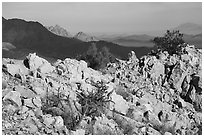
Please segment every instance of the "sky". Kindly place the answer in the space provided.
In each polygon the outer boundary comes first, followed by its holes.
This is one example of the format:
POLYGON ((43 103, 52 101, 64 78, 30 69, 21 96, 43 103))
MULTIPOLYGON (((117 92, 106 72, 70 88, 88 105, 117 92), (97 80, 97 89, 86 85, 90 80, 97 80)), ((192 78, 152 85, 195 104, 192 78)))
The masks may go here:
POLYGON ((191 23, 202 24, 202 2, 194 2, 196 3, 188 2, 183 3, 175 2, 163 2, 147 2, 143 3, 139 2, 116 2, 107 2, 109 3, 101 2, 94 3, 86 2, 82 3, 82 2, 75 3, 67 2, 68 3, 62 2, 57 3, 52 2, 50 3, 46 2, 42 3, 42 2, 35 3, 27 2, 17 2, 19 3, 11 2, 2 2, 2 12, 3 16, 7 19, 15 18, 19 18, 23 19, 27 21, 37 21, 46 26, 52 26, 57 24, 63 27, 73 34, 74 34, 80 31, 87 33, 94 34, 98 34, 102 33, 106 34, 127 33, 149 33, 147 32, 159 33, 160 30, 166 30, 177 26, 184 23, 191 23))

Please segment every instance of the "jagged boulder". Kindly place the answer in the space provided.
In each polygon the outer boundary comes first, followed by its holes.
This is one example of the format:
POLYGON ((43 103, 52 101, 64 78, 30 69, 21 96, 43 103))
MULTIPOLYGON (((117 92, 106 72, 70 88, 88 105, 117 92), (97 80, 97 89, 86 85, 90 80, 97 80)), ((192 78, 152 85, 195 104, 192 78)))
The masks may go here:
POLYGON ((34 72, 39 71, 41 73, 49 73, 53 71, 54 71, 54 67, 46 60, 36 55, 36 53, 32 53, 32 54, 30 53, 23 62, 24 62, 24 64, 29 70, 34 72))
POLYGON ((19 108, 22 104, 20 96, 20 93, 16 91, 10 91, 9 93, 4 96, 3 100, 6 101, 7 101, 7 100, 12 102, 15 103, 19 108))
POLYGON ((2 62, 3 62, 2 65, 2 70, 7 72, 11 75, 17 78, 21 79, 22 82, 25 82, 25 75, 28 75, 29 74, 29 70, 24 66, 22 61, 14 60, 7 59, 3 59, 2 62))
POLYGON ((127 112, 129 107, 128 102, 125 101, 122 96, 118 95, 114 92, 111 94, 111 99, 114 103, 112 107, 112 110, 114 110, 125 115, 126 115, 127 112))
POLYGON ((116 63, 109 63, 106 69, 101 72, 92 69, 88 67, 86 62, 68 58, 64 60, 59 60, 52 65, 44 59, 39 57, 35 54, 29 54, 23 62, 9 59, 3 59, 2 92, 2 123, 3 127, 2 130, 4 134, 43 134, 62 135, 108 134, 118 135, 122 134, 153 135, 201 134, 202 132, 202 66, 201 51, 190 45, 182 47, 181 53, 171 55, 166 52, 160 52, 156 54, 150 54, 139 59, 136 56, 134 52, 130 52, 128 60, 124 60, 116 59, 116 63))
POLYGON ((162 79, 164 78, 165 72, 165 68, 163 63, 159 61, 158 61, 154 62, 154 63, 151 70, 150 71, 151 78, 156 81, 160 84, 162 83, 162 79))
POLYGON ((31 90, 23 86, 21 86, 17 85, 14 90, 20 93, 21 97, 26 98, 34 98, 36 96, 35 92, 34 92, 31 90))
POLYGON ((105 116, 103 115, 102 117, 98 117, 94 125, 93 126, 93 134, 96 135, 118 135, 122 134, 122 133, 119 128, 117 124, 112 119, 110 120, 105 116))
POLYGON ((136 56, 135 52, 133 51, 131 51, 128 56, 128 60, 129 62, 137 64, 139 61, 139 60, 136 56))

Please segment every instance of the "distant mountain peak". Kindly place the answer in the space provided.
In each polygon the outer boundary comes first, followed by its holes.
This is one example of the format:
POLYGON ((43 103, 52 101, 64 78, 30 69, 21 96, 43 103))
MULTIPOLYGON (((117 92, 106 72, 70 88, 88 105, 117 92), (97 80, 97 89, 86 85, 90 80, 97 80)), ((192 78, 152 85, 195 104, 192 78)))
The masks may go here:
POLYGON ((89 35, 81 31, 77 33, 77 34, 73 37, 82 41, 88 42, 93 41, 99 41, 96 37, 92 36, 89 35))
POLYGON ((198 24, 189 22, 181 24, 176 27, 171 29, 172 30, 178 30, 182 33, 186 34, 190 34, 194 35, 202 33, 202 26, 198 24))
POLYGON ((201 26, 201 25, 194 23, 190 22, 186 22, 186 23, 181 24, 178 26, 201 26))
POLYGON ((49 31, 57 35, 65 37, 72 37, 71 33, 70 33, 65 29, 59 25, 57 24, 54 26, 45 27, 49 30, 49 31))

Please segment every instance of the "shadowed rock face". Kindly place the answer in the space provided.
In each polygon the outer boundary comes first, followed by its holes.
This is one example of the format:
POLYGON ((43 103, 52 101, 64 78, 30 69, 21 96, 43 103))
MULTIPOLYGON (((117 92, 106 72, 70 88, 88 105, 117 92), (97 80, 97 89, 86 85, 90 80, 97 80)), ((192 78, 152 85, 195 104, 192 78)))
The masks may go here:
POLYGON ((186 45, 182 50, 185 51, 180 55, 175 55, 171 56, 167 52, 144 56, 138 59, 136 55, 132 50, 127 60, 119 60, 115 63, 110 63, 102 72, 94 70, 88 67, 86 62, 68 58, 64 60, 57 60, 55 63, 51 64, 46 60, 31 52, 24 60, 7 59, 3 58, 2 65, 2 103, 2 134, 25 134, 80 135, 91 134, 98 135, 128 135, 132 134, 141 135, 181 135, 202 134, 202 100, 201 51, 190 45, 186 45))

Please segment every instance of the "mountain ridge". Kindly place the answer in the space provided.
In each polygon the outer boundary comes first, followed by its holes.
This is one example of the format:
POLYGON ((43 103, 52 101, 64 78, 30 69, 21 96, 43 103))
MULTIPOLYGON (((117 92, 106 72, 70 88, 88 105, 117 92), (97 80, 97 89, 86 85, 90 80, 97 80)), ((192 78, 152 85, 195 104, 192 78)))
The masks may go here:
POLYGON ((98 41, 99 41, 95 36, 91 36, 81 31, 77 33, 73 38, 75 38, 85 42, 98 41))
POLYGON ((46 26, 47 29, 53 33, 57 35, 65 37, 69 37, 69 38, 73 37, 70 32, 67 31, 67 30, 60 26, 56 24, 55 26, 46 26))
MULTIPOLYGON (((3 18, 2 27, 2 42, 8 42, 14 45, 16 48, 13 52, 15 58, 15 53, 18 53, 23 55, 25 54, 20 52, 23 51, 27 51, 25 52, 33 51, 37 52, 39 54, 50 57, 63 59, 69 57, 73 58, 80 54, 86 52, 93 42, 84 42, 78 39, 59 36, 54 34, 48 30, 41 24, 39 22, 27 21, 20 19, 8 19, 8 20, 3 18)), ((109 48, 111 53, 115 55, 119 56, 122 58, 126 58, 128 53, 132 50, 136 52, 137 56, 140 57, 146 54, 151 51, 151 48, 145 48, 125 47, 111 42, 103 41, 96 41, 96 46, 100 49, 105 46, 109 48)), ((8 52, 5 53, 9 56, 8 52)))
POLYGON ((189 23, 185 23, 181 24, 174 28, 170 29, 171 30, 178 30, 182 33, 187 34, 196 35, 202 33, 202 26, 197 24, 188 22, 189 23))

